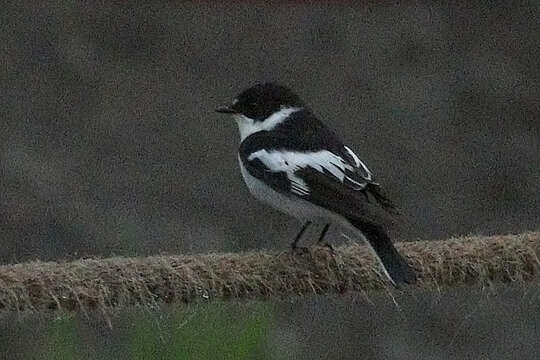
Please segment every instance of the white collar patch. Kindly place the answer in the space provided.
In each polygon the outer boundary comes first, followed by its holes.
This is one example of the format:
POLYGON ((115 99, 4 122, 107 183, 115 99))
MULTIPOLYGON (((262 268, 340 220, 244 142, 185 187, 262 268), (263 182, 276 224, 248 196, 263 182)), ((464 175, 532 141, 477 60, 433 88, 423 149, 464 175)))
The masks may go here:
POLYGON ((246 116, 241 114, 237 114, 233 115, 233 117, 237 123, 239 129, 241 141, 252 134, 261 131, 268 131, 273 129, 281 123, 287 120, 290 114, 302 110, 302 108, 296 107, 287 107, 281 109, 262 121, 256 121, 246 116))

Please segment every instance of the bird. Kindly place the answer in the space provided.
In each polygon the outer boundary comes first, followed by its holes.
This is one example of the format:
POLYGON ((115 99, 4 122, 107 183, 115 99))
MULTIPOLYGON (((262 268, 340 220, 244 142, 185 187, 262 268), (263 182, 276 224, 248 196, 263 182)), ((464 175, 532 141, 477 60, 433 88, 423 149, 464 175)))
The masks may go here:
POLYGON ((313 224, 324 225, 317 241, 322 244, 330 226, 336 226, 366 241, 373 251, 389 280, 396 286, 403 283, 411 284, 416 281, 415 273, 394 246, 385 228, 382 213, 397 214, 396 208, 384 193, 379 183, 375 181, 374 175, 349 146, 345 145, 339 136, 322 122, 299 96, 285 85, 271 82, 257 84, 243 91, 228 105, 217 108, 215 112, 232 115, 238 126, 240 138, 238 156, 241 174, 251 194, 260 201, 301 221, 303 225, 291 245, 294 250, 306 230, 313 224))

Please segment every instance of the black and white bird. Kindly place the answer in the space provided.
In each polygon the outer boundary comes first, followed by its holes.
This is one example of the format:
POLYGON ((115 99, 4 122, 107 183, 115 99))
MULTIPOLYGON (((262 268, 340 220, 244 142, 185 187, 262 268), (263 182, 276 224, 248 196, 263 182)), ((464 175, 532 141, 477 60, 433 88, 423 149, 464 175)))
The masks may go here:
POLYGON ((367 241, 382 264, 385 273, 394 284, 415 282, 415 275, 401 255, 397 252, 381 222, 380 212, 393 212, 394 206, 383 194, 380 185, 375 181, 372 173, 353 151, 332 131, 323 124, 297 95, 287 87, 272 82, 256 85, 242 92, 227 106, 216 109, 217 112, 231 114, 239 128, 241 142, 238 153, 241 172, 250 191, 254 197, 300 220, 304 224, 292 244, 294 249, 307 228, 313 223, 324 225, 318 243, 323 242, 326 233, 332 224, 367 241))

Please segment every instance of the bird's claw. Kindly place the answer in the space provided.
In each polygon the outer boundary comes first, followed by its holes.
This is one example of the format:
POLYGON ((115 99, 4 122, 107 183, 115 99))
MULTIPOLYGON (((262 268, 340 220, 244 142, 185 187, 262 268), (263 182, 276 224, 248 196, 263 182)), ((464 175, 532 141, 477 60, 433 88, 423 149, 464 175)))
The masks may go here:
POLYGON ((292 253, 295 254, 302 255, 304 254, 309 253, 309 248, 300 246, 297 246, 293 244, 291 247, 292 253))
POLYGON ((330 243, 325 243, 323 246, 329 249, 332 254, 334 255, 336 254, 335 249, 330 243))

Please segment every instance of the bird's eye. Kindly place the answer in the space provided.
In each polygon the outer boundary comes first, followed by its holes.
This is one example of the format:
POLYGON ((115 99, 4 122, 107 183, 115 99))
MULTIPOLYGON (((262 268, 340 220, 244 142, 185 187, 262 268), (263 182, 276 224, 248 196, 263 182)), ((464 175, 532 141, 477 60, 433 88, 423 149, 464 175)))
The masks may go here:
POLYGON ((253 107, 255 107, 259 104, 256 102, 252 102, 248 104, 250 105, 248 106, 253 107))

